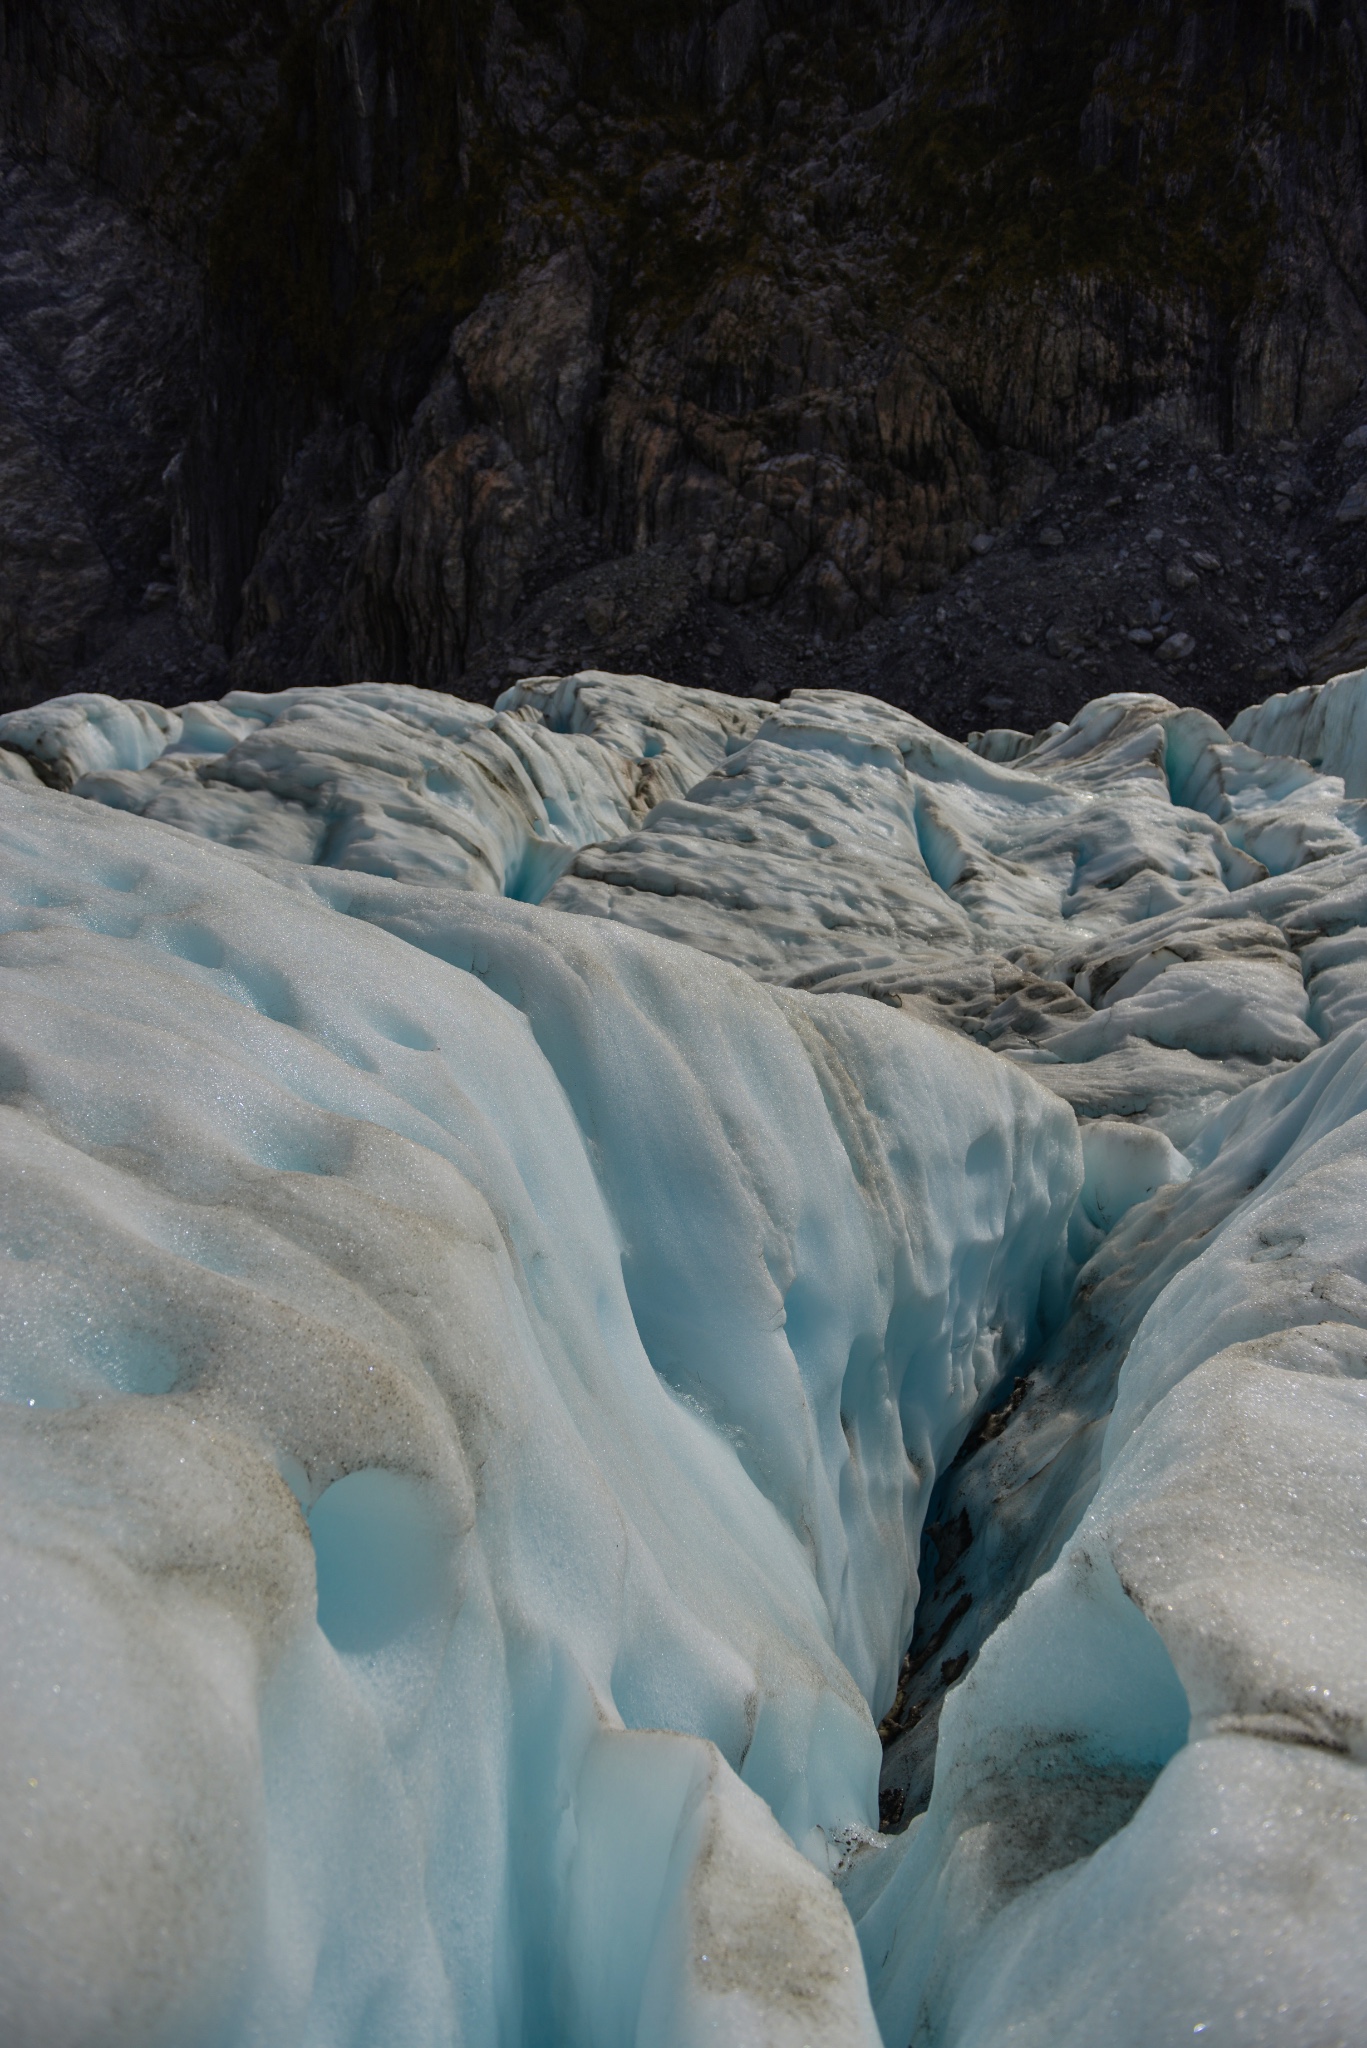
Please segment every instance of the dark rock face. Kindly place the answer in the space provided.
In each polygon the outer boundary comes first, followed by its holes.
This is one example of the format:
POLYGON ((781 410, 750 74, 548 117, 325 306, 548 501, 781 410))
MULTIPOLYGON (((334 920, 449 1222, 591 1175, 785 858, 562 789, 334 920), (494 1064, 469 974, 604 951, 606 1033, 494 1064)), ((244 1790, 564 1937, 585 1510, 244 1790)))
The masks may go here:
MULTIPOLYGON (((1054 0, 671 0, 645 17, 615 1, 356 0, 346 7, 161 0, 149 7, 0 0, 0 107, 12 169, 0 200, 0 259, 24 269, 27 331, 81 327, 85 399, 109 445, 78 462, 53 376, 3 426, 10 505, 55 547, 30 574, 9 544, 0 684, 8 704, 135 666, 141 695, 193 688, 381 676, 492 691, 514 670, 595 656, 761 691, 788 678, 872 686, 960 728, 991 721, 993 695, 1051 715, 1106 686, 1153 685, 1147 609, 1159 594, 1166 641, 1241 702, 1268 661, 1261 614, 1282 613, 1278 661, 1307 661, 1367 580, 1353 475, 1333 469, 1367 363, 1367 191, 1362 143, 1367 10, 1358 0, 1194 6, 1054 0), (1267 555, 1256 590, 1238 591, 1167 544, 1158 593, 1097 595, 1098 557, 1077 545, 1083 502, 1139 517, 1104 433, 1142 417, 1170 489, 1165 530, 1247 516, 1256 537, 1220 553, 1267 555), (1003 646, 976 652, 972 630, 939 661, 935 629, 955 621, 967 569, 978 616, 1020 612, 1003 646), (1231 476, 1286 487, 1207 503, 1219 459, 1231 476), (124 492, 88 481, 102 460, 124 492)), ((7 286, 0 338, 20 334, 7 286)))
POLYGON ((139 671, 160 666, 163 655, 180 644, 175 622, 175 578, 163 472, 178 452, 195 399, 196 297, 193 270, 127 209, 58 165, 0 159, 0 666, 10 702, 44 697, 120 648, 130 695, 139 671))

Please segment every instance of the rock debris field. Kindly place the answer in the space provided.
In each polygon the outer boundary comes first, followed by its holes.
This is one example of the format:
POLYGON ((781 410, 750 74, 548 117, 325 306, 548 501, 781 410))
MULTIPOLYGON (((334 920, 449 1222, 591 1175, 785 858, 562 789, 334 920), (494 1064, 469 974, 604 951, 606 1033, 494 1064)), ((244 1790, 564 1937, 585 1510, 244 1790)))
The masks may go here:
MULTIPOLYGON (((1159 695, 1117 692, 1034 734, 1003 721, 960 742, 868 695, 799 689, 769 703, 593 669, 516 681, 493 706, 369 682, 164 707, 85 693, 0 717, 0 1199, 4 1200, 0 2038, 15 2048, 425 2048, 460 2042, 1021 2048, 1348 2048, 1367 2023, 1367 670, 1301 684, 1220 722, 1159 695)), ((1123 625, 1181 695, 1183 602, 1236 567, 1154 541, 1173 614, 1123 625)))
POLYGON ((1230 454, 1196 442, 1184 423, 1159 409, 1095 433, 1058 472, 1036 463, 1020 515, 974 532, 965 566, 851 637, 807 632, 781 611, 720 605, 708 599, 709 539, 656 545, 631 558, 588 567, 532 600, 515 623, 472 654, 463 693, 489 699, 532 666, 641 666, 714 688, 728 678, 746 694, 775 701, 793 684, 869 692, 961 738, 976 727, 1066 720, 1088 696, 1122 689, 1157 689, 1229 719, 1252 697, 1327 678, 1367 661, 1367 601, 1361 601, 1367 521, 1367 429, 1355 404, 1315 435, 1249 444, 1230 454))

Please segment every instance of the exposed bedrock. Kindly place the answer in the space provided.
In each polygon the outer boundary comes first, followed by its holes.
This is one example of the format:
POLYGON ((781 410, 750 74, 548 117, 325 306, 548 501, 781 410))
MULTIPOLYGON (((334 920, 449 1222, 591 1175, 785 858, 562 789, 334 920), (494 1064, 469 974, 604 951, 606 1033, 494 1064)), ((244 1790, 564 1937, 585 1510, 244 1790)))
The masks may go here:
MULTIPOLYGON (((1354 427, 1364 348, 1363 13, 1356 0, 1242 9, 846 1, 820 6, 681 1, 651 25, 614 6, 347 6, 33 10, 15 0, 0 15, 0 113, 5 147, 71 218, 52 239, 66 248, 84 207, 109 214, 101 261, 123 284, 86 352, 87 379, 121 405, 129 354, 156 361, 167 390, 137 450, 153 486, 123 539, 101 532, 98 500, 130 450, 86 451, 97 503, 74 502, 55 389, 25 415, 41 452, 10 457, 24 496, 63 536, 69 591, 11 595, 3 676, 11 704, 81 677, 110 645, 130 645, 130 693, 174 700, 220 675, 248 687, 385 677, 493 696, 512 670, 612 660, 772 691, 803 679, 860 684, 968 729, 1009 645, 1037 723, 1108 685, 1153 687, 1157 643, 1192 640, 1194 697, 1228 716, 1269 654, 1241 613, 1287 630, 1274 660, 1305 660, 1367 581, 1351 469, 1334 469, 1336 443, 1354 427), (1099 432, 1138 417, 1154 421, 1162 448, 1105 476, 1103 448, 1085 488, 1068 466, 1099 432), (975 560, 977 612, 1006 643, 938 645, 940 595, 975 560), (1032 626, 1005 564, 1018 544, 1052 565, 1050 614, 1032 626), (1169 541, 1099 597, 1100 550, 1131 543, 1158 526, 1169 541), (1226 528, 1205 571, 1170 540, 1186 517, 1226 528), (1237 464, 1215 505, 1185 471, 1220 450, 1237 464), (1171 613, 1166 632, 1141 646, 1151 597, 1171 613), (1242 519, 1248 568, 1222 560, 1242 519)), ((0 206, 4 245, 30 237, 32 212, 15 197, 0 206)), ((29 286, 40 311, 70 296, 60 262, 29 286)))

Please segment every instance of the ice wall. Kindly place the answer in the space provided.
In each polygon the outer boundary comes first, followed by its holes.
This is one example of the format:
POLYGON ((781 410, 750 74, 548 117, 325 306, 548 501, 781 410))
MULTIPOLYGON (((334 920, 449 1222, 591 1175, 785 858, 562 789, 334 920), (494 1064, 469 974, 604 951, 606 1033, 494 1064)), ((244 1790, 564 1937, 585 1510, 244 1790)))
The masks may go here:
POLYGON ((899 1845, 872 1850, 860 1875, 861 1930, 885 2039, 1080 2047, 1101 2038, 1122 2048, 1203 2038, 1249 2045, 1359 2041, 1366 2031, 1367 1823, 1360 1786, 1367 1741, 1367 1237, 1367 1039, 1360 1025, 1287 1076, 1251 1090, 1207 1134, 1208 1163, 1181 1190, 1186 1260, 1153 1300, 1127 1350, 1094 1497, 1051 1568, 1024 1594, 945 1705, 930 1809, 899 1845))
POLYGON ((1308 684, 1243 710, 1233 722, 1230 736, 1268 754, 1296 757, 1342 778, 1351 797, 1367 797, 1367 670, 1338 675, 1323 684, 1308 684))
POLYGON ((1036 1326, 1082 1171, 1072 1114, 1002 1062, 881 1005, 779 992, 652 938, 467 894, 264 864, 119 811, 49 793, 3 793, 3 1362, 5 1754, 0 2034, 8 2043, 334 2043, 876 2040, 853 1931, 825 1872, 876 1819, 878 1737, 913 1608, 919 1528, 933 1479, 1036 1326))

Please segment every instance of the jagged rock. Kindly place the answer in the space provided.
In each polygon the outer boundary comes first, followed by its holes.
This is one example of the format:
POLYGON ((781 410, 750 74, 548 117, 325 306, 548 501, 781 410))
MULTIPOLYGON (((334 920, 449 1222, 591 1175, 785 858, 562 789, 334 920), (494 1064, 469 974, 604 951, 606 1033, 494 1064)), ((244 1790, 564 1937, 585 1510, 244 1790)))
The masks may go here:
POLYGON ((1356 670, 1367 664, 1367 595, 1348 607, 1310 656, 1308 667, 1309 677, 1312 682, 1323 682, 1338 674, 1356 670))
POLYGON ((1357 523, 1367 518, 1367 475, 1352 485, 1340 502, 1335 512, 1335 521, 1341 525, 1357 523))
MULTIPOLYGON (((776 690, 802 660, 811 679, 866 685, 892 669, 900 620, 934 621, 934 599, 994 535, 1053 544, 1067 610, 1085 607, 1097 546, 1057 479, 1111 422, 1156 417, 1187 454, 1158 513, 1173 536, 1209 481, 1190 450, 1238 452, 1251 516, 1323 559, 1324 601, 1284 562, 1259 605, 1329 607, 1294 633, 1312 643, 1363 584, 1352 524, 1321 540, 1332 494, 1317 436, 1343 440, 1366 332, 1360 234, 1363 25, 1355 11, 1286 23, 1183 16, 1134 0, 1125 21, 1059 16, 1030 38, 1011 26, 985 43, 978 1, 888 8, 841 0, 780 27, 757 0, 693 0, 650 29, 595 0, 586 13, 504 4, 453 38, 435 17, 372 0, 291 27, 287 9, 113 16, 99 31, 83 0, 60 0, 40 21, 8 0, 0 104, 11 146, 101 180, 205 280, 195 416, 143 533, 172 524, 180 606, 136 611, 148 647, 178 624, 198 637, 206 667, 257 687, 377 673, 492 694, 523 651, 523 617, 597 562, 659 548, 692 550, 696 595, 669 640, 638 657, 704 679, 701 650, 716 641, 738 680, 776 690), (1193 221, 1193 269, 1171 262, 1153 227, 1180 203, 1193 221), (197 105, 177 125, 165 112, 186 65, 195 66, 197 105)), ((993 684, 978 646, 904 662, 885 687, 966 729, 993 684)), ((1059 616, 1014 626, 1119 686, 1143 680, 1097 631, 1059 616)), ((1095 512, 1131 526, 1139 478, 1096 476, 1095 512)), ((86 645, 53 614, 54 684, 78 673, 86 645)), ((1051 717, 1081 701, 1036 676, 1051 717)), ((1228 591, 1223 633, 1235 638, 1241 592, 1228 591)), ((129 590, 170 580, 154 558, 129 590)))
POLYGON ((398 675, 438 688, 463 672, 473 651, 514 618, 526 594, 527 575, 548 531, 562 531, 579 521, 589 422, 602 374, 601 308, 595 280, 581 253, 563 252, 525 275, 511 291, 490 296, 454 334, 447 364, 415 417, 409 463, 367 507, 363 540, 342 602, 336 635, 338 664, 344 676, 398 675))
POLYGON ((174 630, 147 632, 144 615, 171 594, 171 527, 163 473, 188 425, 193 399, 193 269, 128 209, 55 163, 22 164, 0 149, 0 657, 5 699, 12 704, 50 695, 71 674, 131 647, 125 663, 129 693, 157 694, 163 680, 181 696, 203 669, 175 658, 174 630))

